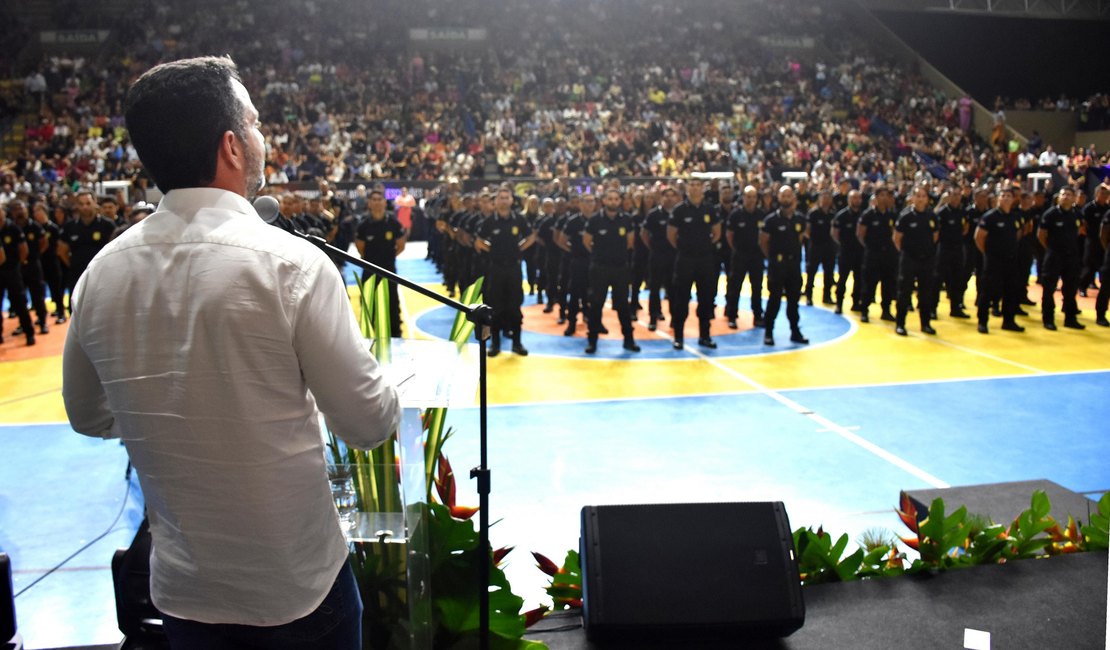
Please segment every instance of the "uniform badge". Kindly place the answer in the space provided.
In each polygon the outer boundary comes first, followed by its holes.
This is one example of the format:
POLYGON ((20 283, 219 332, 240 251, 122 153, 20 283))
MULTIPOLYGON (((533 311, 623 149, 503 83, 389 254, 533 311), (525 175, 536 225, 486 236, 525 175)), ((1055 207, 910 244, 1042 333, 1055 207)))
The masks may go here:
POLYGON ((795 224, 795 228, 796 232, 801 233, 803 230, 803 228, 801 224, 795 224))
POLYGON ((778 262, 782 262, 783 260, 783 256, 782 254, 778 254, 776 257, 776 259, 778 262))
POLYGON ((388 241, 393 239, 393 233, 387 231, 385 234, 385 239, 388 241))
POLYGON ((930 219, 929 224, 930 229, 935 229, 936 227, 936 225, 934 221, 930 219))
POLYGON ((12 240, 10 236, 6 236, 3 241, 4 244, 11 244, 12 240))
POLYGON ((894 220, 888 220, 888 225, 889 227, 893 227, 894 225, 894 220))
POLYGON ((32 234, 28 234, 27 237, 28 241, 33 241, 35 240, 35 236, 32 234))
POLYGON ((1017 222, 1014 222, 1014 225, 1015 229, 1020 229, 1021 227, 1021 223, 1017 222))
POLYGON ((687 217, 683 219, 684 223, 692 223, 692 217, 687 217))
POLYGON ((511 230, 512 235, 517 236, 519 233, 519 229, 517 226, 513 226, 511 230))
POLYGON ((761 220, 757 222, 757 228, 762 229, 764 225, 764 221, 761 220))
POLYGON ((599 229, 598 234, 602 236, 607 235, 608 231, 607 229, 599 229))
POLYGON ((93 241, 98 241, 102 238, 102 234, 99 232, 94 232, 92 236, 93 241))
POLYGON ((619 235, 624 237, 627 233, 626 228, 622 227, 621 226, 618 230, 619 235))
POLYGON ((704 217, 704 222, 708 224, 711 223, 711 216, 707 214, 704 217))

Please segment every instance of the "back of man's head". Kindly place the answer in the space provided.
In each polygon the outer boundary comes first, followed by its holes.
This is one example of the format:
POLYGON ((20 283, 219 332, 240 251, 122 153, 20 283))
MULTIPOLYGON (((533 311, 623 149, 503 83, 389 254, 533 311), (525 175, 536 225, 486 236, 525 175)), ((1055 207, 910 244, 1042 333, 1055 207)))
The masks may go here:
POLYGON ((245 141, 246 137, 242 104, 233 91, 232 81, 240 82, 236 65, 228 57, 202 57, 176 61, 158 65, 141 76, 130 88, 125 101, 125 118, 131 140, 144 166, 162 192, 189 187, 205 187, 215 179, 217 153, 220 140, 227 131, 232 131, 245 141))

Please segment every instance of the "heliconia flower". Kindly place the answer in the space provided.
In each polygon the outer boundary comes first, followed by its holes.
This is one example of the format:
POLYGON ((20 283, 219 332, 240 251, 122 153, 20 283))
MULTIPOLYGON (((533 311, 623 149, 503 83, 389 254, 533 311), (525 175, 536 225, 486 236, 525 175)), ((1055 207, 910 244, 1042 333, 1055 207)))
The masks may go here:
POLYGON ((492 554, 493 560, 494 565, 500 565, 501 561, 516 547, 502 547, 502 548, 494 550, 492 554))
POLYGON ((900 540, 909 547, 915 550, 919 550, 919 538, 913 538, 899 537, 900 540))
POLYGON ((525 626, 526 628, 530 627, 543 619, 545 615, 550 609, 546 606, 542 606, 529 611, 528 611, 523 614, 525 618, 525 626))
POLYGON ((455 505, 453 506, 449 506, 449 510, 452 517, 461 520, 468 520, 473 517, 474 514, 478 512, 479 508, 459 505, 455 505))
POLYGON ((902 522, 912 531, 918 532, 918 513, 912 501, 904 491, 900 496, 900 508, 895 510, 902 522))
POLYGON ((533 557, 535 558, 539 569, 549 576, 555 576, 561 568, 548 558, 541 554, 536 552, 532 552, 533 557))
POLYGON ((581 609, 583 605, 582 598, 574 598, 572 599, 565 599, 563 602, 572 608, 576 608, 581 609))

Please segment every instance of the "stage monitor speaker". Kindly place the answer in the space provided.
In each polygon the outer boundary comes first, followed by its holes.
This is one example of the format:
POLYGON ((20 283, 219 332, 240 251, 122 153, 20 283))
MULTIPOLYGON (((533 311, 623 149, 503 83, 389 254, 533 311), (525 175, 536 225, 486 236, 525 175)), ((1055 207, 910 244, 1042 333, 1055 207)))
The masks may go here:
POLYGON ((805 612, 791 531, 782 502, 588 506, 583 508, 580 555, 583 584, 583 622, 590 640, 677 637, 690 639, 747 636, 786 637, 804 624, 805 612))
POLYGON ((0 642, 6 642, 15 637, 17 630, 14 601, 14 588, 12 578, 10 558, 6 553, 0 553, 0 642))

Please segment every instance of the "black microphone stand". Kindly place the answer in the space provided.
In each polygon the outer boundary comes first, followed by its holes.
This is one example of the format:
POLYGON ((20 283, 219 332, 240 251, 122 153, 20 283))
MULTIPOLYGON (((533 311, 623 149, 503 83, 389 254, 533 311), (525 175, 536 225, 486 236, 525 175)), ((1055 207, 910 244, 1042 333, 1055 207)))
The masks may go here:
POLYGON ((490 627, 489 591, 491 555, 489 540, 489 513, 490 471, 487 465, 488 437, 487 420, 487 376, 486 349, 493 322, 493 309, 485 304, 465 305, 457 301, 434 292, 393 272, 362 259, 331 245, 321 237, 290 229, 291 233, 313 244, 334 259, 340 259, 412 290, 466 315, 467 320, 475 324, 475 337, 480 346, 479 369, 480 466, 471 469, 470 478, 476 479, 479 498, 479 631, 479 646, 481 650, 488 650, 490 627))

